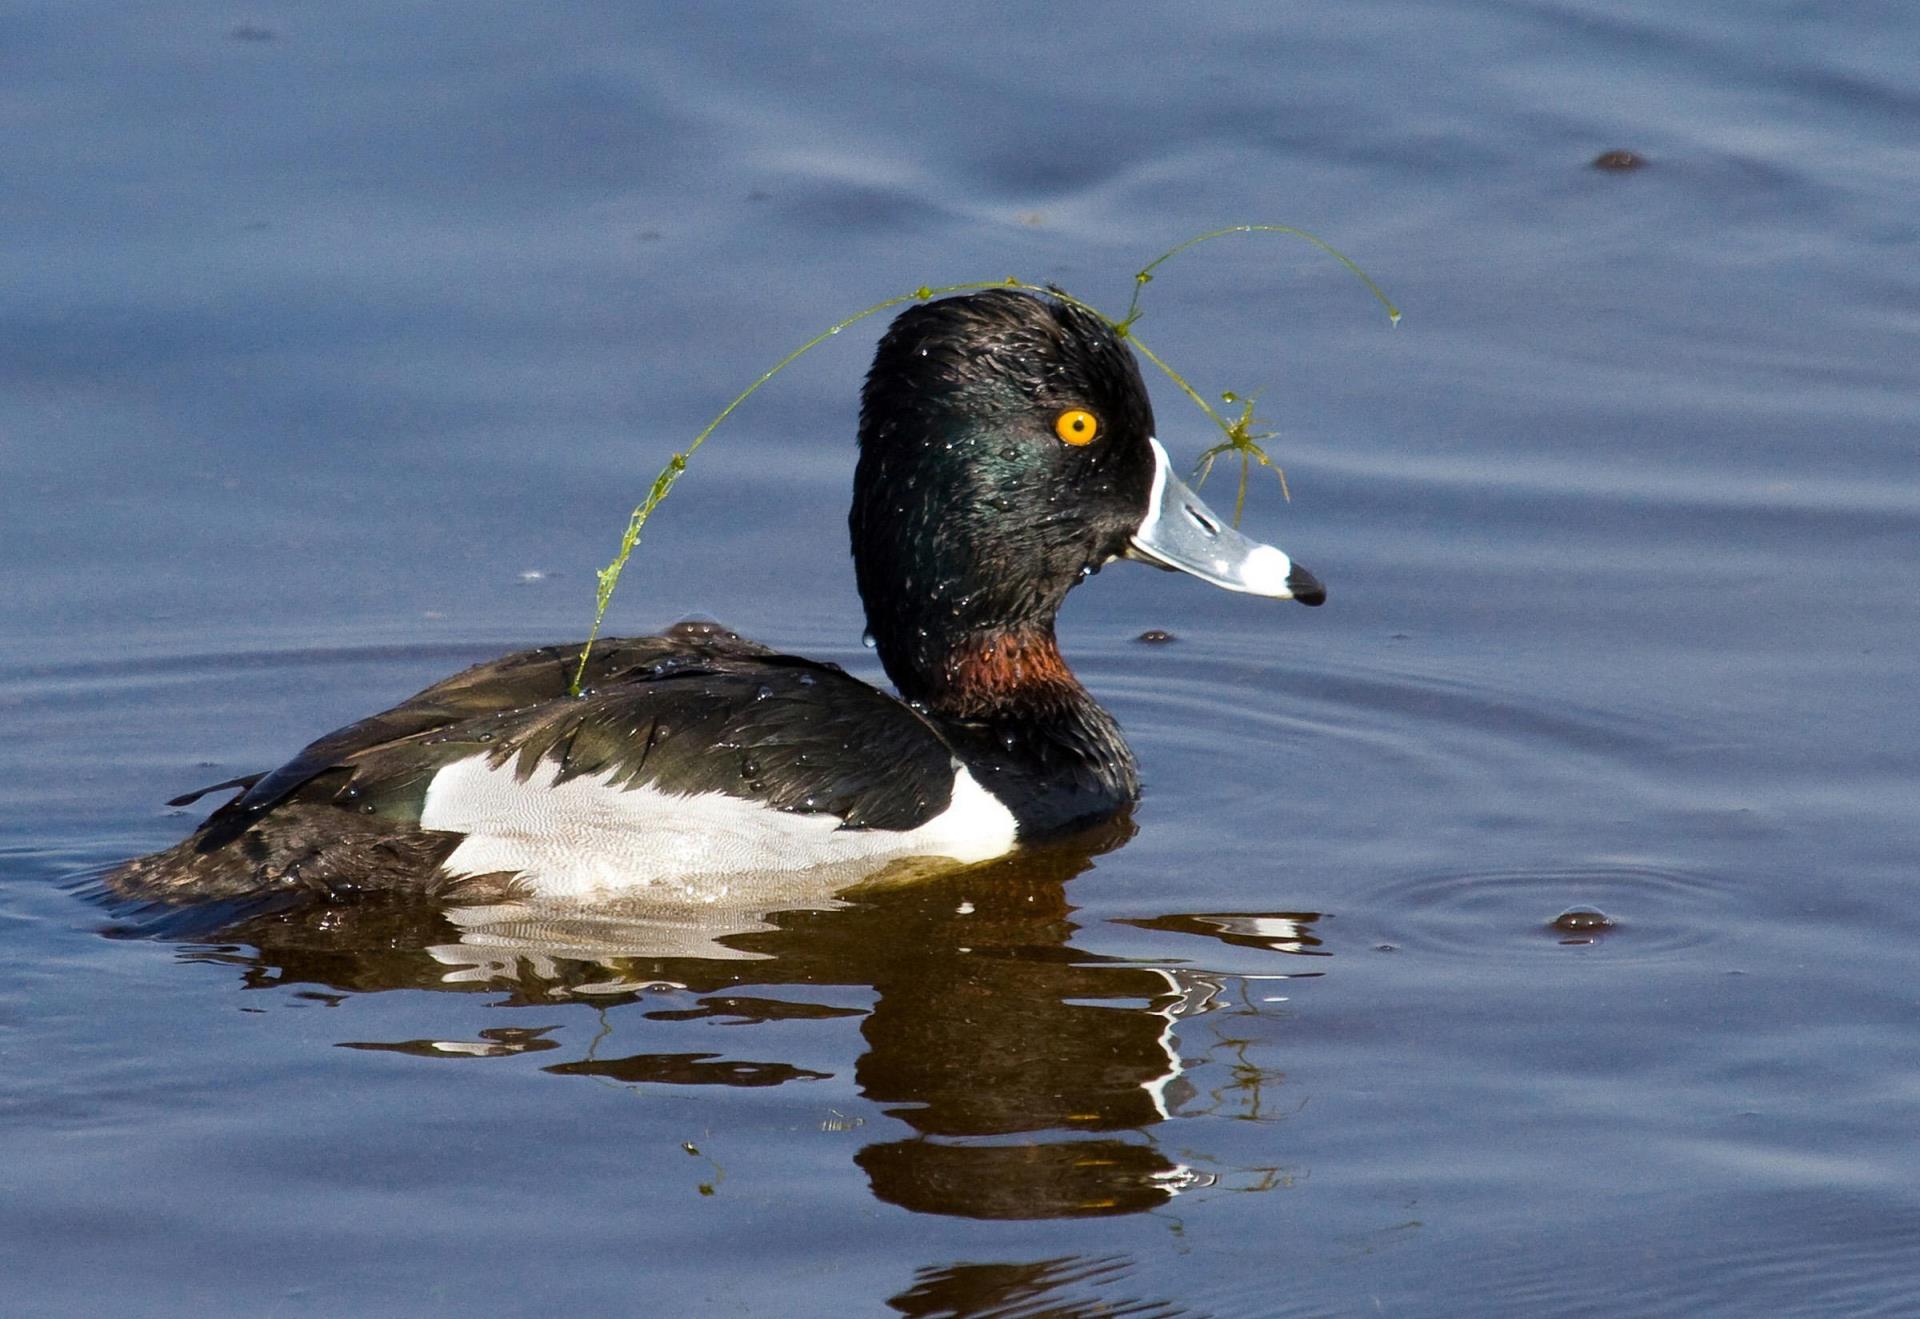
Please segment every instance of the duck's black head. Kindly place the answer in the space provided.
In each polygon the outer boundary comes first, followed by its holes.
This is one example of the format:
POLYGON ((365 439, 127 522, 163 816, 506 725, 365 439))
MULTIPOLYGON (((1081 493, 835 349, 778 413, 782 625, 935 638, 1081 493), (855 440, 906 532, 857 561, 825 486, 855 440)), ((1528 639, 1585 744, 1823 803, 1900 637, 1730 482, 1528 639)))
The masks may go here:
POLYGON ((1052 643, 1054 617, 1070 588, 1115 557, 1128 556, 1189 571, 1232 589, 1319 603, 1319 587, 1279 551, 1240 538, 1175 478, 1155 437, 1152 409, 1134 357, 1106 321, 1069 303, 1007 288, 916 305, 898 316, 880 343, 863 392, 858 463, 850 525, 857 580, 880 657, 902 696, 950 708, 973 704, 951 688, 968 683, 968 653, 1025 655, 1036 674, 1053 666, 1069 682, 1052 643))

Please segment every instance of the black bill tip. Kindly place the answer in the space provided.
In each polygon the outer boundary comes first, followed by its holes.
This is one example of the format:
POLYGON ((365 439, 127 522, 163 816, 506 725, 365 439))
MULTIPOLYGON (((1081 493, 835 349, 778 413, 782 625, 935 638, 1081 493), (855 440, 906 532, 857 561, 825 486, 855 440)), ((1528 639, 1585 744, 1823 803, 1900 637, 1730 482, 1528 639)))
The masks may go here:
POLYGON ((1300 565, 1294 564, 1289 571, 1286 581, 1293 598, 1303 605, 1316 606, 1323 604, 1326 598, 1326 590, 1317 578, 1300 565))

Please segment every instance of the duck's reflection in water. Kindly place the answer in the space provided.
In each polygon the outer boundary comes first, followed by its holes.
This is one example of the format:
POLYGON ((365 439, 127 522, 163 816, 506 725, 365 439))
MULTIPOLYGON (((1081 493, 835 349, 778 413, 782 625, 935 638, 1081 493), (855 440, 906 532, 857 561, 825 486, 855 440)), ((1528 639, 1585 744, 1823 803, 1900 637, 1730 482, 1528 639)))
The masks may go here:
MULTIPOLYGON (((1093 836, 970 870, 887 880, 787 911, 607 914, 496 907, 437 912, 372 904, 251 916, 226 926, 188 955, 239 965, 250 984, 316 983, 350 991, 403 987, 503 991, 525 1006, 584 1000, 637 1008, 650 1022, 858 1017, 864 1048, 852 1068, 861 1092, 911 1133, 867 1144, 855 1157, 879 1198, 918 1211, 1002 1220, 1127 1213, 1151 1209, 1212 1177, 1165 1154, 1153 1131, 1192 1096, 1174 1038, 1176 1021, 1211 1007, 1222 981, 1203 972, 1104 957, 1078 948, 1065 883, 1132 833, 1124 821, 1093 836), (807 1002, 778 996, 779 986, 806 986, 807 1002), (834 986, 860 991, 832 1003, 834 986)), ((830 1076, 816 1066, 687 1050, 608 1056, 599 1038, 584 1057, 555 1060, 545 1071, 628 1083, 769 1086, 830 1076)), ((483 1058, 561 1048, 548 1027, 487 1030, 478 1041, 345 1042, 439 1058, 483 1058)), ((1294 951, 1307 951, 1311 914, 1285 917, 1294 951)), ((1193 932, 1186 917, 1141 923, 1193 932)))
POLYGON ((1194 1312, 1176 1304, 1150 1300, 1127 1294, 1133 1262, 1125 1254, 1099 1257, 1065 1256, 1013 1263, 965 1263, 920 1269, 911 1288, 888 1299, 889 1308, 911 1319, 962 1316, 1044 1315, 1052 1319, 1183 1319, 1194 1312))

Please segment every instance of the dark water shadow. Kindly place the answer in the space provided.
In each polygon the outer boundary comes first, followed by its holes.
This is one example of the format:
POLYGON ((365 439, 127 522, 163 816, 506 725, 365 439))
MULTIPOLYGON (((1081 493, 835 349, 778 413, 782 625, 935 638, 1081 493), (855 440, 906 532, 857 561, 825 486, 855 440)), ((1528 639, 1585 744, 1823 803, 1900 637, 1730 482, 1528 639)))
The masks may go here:
POLYGON ((962 1263, 919 1269, 911 1287, 887 1300, 889 1308, 911 1319, 957 1319, 961 1316, 1054 1316, 1061 1319, 1125 1316, 1129 1319, 1183 1319, 1198 1312, 1172 1303, 1119 1294, 1132 1270, 1132 1261, 1123 1254, 1097 1257, 1066 1256, 1016 1262, 962 1263))
MULTIPOLYGON (((766 912, 585 913, 466 911, 384 900, 259 910, 121 911, 112 937, 155 937, 178 943, 183 961, 231 967, 247 989, 300 988, 302 995, 410 990, 489 993, 499 1006, 550 1007, 582 1002, 663 1023, 716 1020, 730 1025, 857 1018, 861 1049, 850 1065, 860 1093, 901 1124, 854 1155, 878 1199, 918 1212, 993 1220, 1107 1216, 1146 1212, 1218 1179, 1165 1150, 1154 1131, 1190 1102, 1196 1113, 1217 1111, 1218 1098, 1197 1093, 1175 1038, 1176 1021, 1228 1006, 1227 978, 1185 964, 1105 956, 1074 945, 1078 926, 1065 886, 1134 833, 1127 820, 1065 843, 965 870, 880 880, 800 909, 766 912), (781 988, 803 989, 809 1002, 782 997, 781 988)), ((545 1073, 627 1085, 763 1087, 810 1083, 835 1074, 797 1059, 678 1050, 607 1056, 605 1030, 576 1058, 546 1027, 484 1030, 477 1039, 343 1040, 341 1047, 460 1062, 541 1053, 545 1073)), ((1308 912, 1286 917, 1294 945, 1324 958, 1308 912)), ((1167 916, 1158 928, 1209 934, 1226 918, 1167 916)), ((769 1048, 762 1033, 742 1036, 745 1055, 769 1048)))

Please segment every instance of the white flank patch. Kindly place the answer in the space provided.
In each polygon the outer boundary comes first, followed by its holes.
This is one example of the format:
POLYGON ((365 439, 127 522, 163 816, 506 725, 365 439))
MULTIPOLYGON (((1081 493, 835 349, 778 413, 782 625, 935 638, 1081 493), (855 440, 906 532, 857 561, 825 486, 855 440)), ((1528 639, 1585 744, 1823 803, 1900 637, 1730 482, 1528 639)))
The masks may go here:
MULTIPOLYGON (((674 794, 649 786, 614 788, 606 775, 557 782, 558 765, 544 761, 526 781, 517 780, 512 759, 494 769, 483 754, 457 762, 438 772, 427 790, 421 827, 467 835, 442 866, 450 876, 504 873, 520 876, 537 896, 579 898, 632 892, 667 885, 685 891, 691 878, 798 871, 862 861, 927 855, 971 864, 1007 853, 1017 840, 1014 816, 956 761, 952 802, 947 810, 913 831, 843 829, 831 814, 796 814, 720 793, 674 794)), ((701 884, 715 898, 726 895, 725 885, 701 884)))

